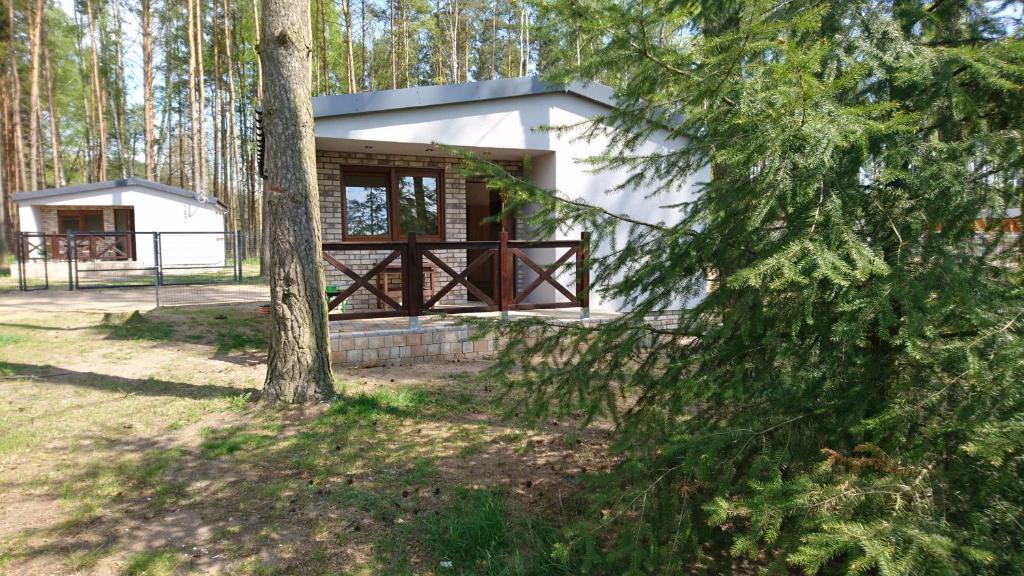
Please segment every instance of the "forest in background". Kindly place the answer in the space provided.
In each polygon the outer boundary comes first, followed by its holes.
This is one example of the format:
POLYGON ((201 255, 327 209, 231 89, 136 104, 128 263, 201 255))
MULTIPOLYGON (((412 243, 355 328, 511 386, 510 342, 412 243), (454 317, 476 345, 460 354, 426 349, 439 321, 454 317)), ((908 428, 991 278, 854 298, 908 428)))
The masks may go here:
MULTIPOLYGON (((228 229, 245 231, 254 243, 260 234, 262 192, 256 166, 255 115, 261 98, 262 76, 257 52, 259 0, 3 0, 0 12, 0 167, 2 256, 17 230, 17 215, 10 198, 14 192, 129 177, 142 177, 216 197, 229 207, 228 229)), ((542 3, 534 0, 310 0, 313 40, 311 89, 315 95, 336 94, 539 74, 567 59, 577 60, 589 47, 577 24, 556 21, 542 3)))

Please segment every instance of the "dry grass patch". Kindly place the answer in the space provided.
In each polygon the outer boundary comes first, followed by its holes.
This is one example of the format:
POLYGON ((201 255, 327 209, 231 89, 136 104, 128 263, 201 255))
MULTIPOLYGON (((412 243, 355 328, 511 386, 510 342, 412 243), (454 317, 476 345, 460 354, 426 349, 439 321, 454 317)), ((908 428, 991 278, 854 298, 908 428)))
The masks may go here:
POLYGON ((251 305, 159 310, 142 314, 28 313, 0 321, 0 531, 0 574, 53 574, 569 574, 573 565, 556 555, 559 525, 576 515, 580 474, 607 466, 605 429, 580 430, 571 422, 550 423, 538 428, 505 415, 495 403, 496 391, 476 376, 483 364, 425 365, 407 368, 344 369, 337 372, 339 400, 329 405, 281 410, 252 405, 247 398, 262 383, 266 324, 251 305))

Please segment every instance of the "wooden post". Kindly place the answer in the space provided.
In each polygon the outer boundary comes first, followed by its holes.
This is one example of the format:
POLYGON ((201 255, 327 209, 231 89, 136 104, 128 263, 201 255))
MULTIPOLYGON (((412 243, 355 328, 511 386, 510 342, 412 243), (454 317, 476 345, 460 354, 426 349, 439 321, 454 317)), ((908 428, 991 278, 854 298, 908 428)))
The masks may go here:
POLYGON ((408 299, 408 303, 406 306, 408 313, 411 318, 410 324, 418 324, 418 318, 421 313, 423 302, 423 278, 422 257, 417 246, 417 238, 415 233, 408 233, 408 247, 407 247, 409 258, 407 287, 408 299))
POLYGON ((500 239, 498 256, 499 262, 499 282, 500 284, 498 306, 500 311, 507 312, 511 307, 514 291, 514 263, 513 256, 508 244, 509 239, 507 230, 500 231, 500 239))
POLYGON ((586 319, 590 317, 589 303, 590 281, 589 265, 590 255, 590 233, 585 231, 581 233, 581 241, 576 253, 577 287, 577 296, 581 309, 582 318, 586 319))

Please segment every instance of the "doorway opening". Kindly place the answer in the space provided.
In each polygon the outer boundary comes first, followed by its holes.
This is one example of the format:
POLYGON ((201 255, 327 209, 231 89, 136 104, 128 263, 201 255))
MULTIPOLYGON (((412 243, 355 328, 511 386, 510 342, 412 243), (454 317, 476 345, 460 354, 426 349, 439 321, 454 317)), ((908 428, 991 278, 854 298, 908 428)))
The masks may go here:
MULTIPOLYGON (((500 213, 503 207, 503 201, 498 191, 491 188, 483 181, 466 181, 467 241, 498 241, 503 230, 508 231, 510 239, 514 239, 514 219, 507 217, 498 222, 489 220, 500 213)), ((496 300, 499 283, 498 270, 496 260, 492 257, 469 273, 468 280, 496 300)), ((467 262, 471 262, 485 251, 478 249, 467 249, 467 262)), ((472 301, 480 301, 471 293, 467 297, 472 301)))

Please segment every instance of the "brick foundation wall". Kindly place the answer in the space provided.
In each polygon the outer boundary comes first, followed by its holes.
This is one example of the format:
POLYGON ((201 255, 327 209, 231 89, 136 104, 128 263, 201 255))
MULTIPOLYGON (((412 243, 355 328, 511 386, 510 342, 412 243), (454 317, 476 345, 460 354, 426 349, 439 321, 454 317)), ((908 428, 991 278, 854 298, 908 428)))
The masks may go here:
POLYGON ((333 362, 337 364, 361 366, 402 365, 435 361, 454 361, 485 358, 495 354, 498 345, 493 339, 483 340, 473 340, 470 328, 462 326, 443 325, 419 329, 380 330, 369 332, 332 332, 330 344, 333 362))
MULTIPOLYGON (((322 237, 324 242, 342 242, 342 171, 346 165, 427 168, 443 170, 445 205, 445 241, 463 241, 467 240, 466 219, 466 180, 459 172, 461 159, 449 157, 362 153, 317 150, 317 168, 320 199, 322 237)), ((357 273, 364 274, 389 254, 388 250, 368 250, 364 251, 346 251, 340 259, 357 273)), ((346 311, 378 309, 377 298, 365 289, 361 289, 348 299, 346 311)), ((465 250, 441 250, 434 253, 443 261, 457 271, 461 271, 467 264, 465 250)), ((341 272, 325 263, 326 283, 344 289, 351 285, 351 280, 341 272)), ((441 304, 459 304, 467 302, 466 288, 459 286, 448 292, 441 304)), ((450 281, 450 276, 434 266, 434 288, 439 289, 450 281)), ((508 170, 517 174, 522 172, 522 162, 500 161, 508 170)), ((400 265, 400 258, 391 264, 400 265)), ((431 264, 425 259, 424 266, 431 264)))

